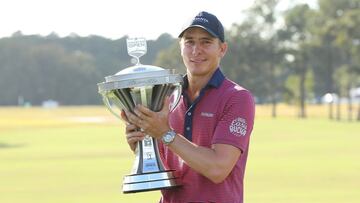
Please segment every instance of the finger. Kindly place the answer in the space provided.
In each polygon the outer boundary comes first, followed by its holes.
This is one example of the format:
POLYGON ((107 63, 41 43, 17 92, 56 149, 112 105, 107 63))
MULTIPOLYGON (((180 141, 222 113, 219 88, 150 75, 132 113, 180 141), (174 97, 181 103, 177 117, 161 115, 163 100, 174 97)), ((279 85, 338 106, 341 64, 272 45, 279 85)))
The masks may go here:
POLYGON ((153 115, 153 111, 152 111, 148 108, 142 105, 137 105, 135 109, 136 110, 141 113, 141 114, 145 116, 150 117, 153 115))
POLYGON ((148 116, 147 116, 141 112, 141 111, 136 108, 135 107, 134 112, 140 119, 145 120, 146 120, 148 116))
POLYGON ((143 140, 145 136, 145 134, 139 131, 136 131, 129 133, 126 135, 126 140, 127 138, 128 143, 132 143, 134 142, 143 140))
POLYGON ((120 115, 122 119, 123 120, 127 123, 129 123, 126 113, 124 110, 121 110, 121 114, 120 115))
POLYGON ((140 120, 138 116, 130 112, 128 112, 127 115, 128 121, 133 124, 138 125, 138 124, 140 120))
POLYGON ((145 136, 143 134, 139 134, 139 132, 134 132, 136 133, 132 133, 128 135, 127 136, 127 142, 130 147, 132 151, 135 151, 136 150, 137 142, 141 141, 143 140, 145 136))
POLYGON ((136 131, 137 131, 138 127, 137 126, 132 124, 128 124, 127 126, 126 124, 126 133, 130 133, 136 131))

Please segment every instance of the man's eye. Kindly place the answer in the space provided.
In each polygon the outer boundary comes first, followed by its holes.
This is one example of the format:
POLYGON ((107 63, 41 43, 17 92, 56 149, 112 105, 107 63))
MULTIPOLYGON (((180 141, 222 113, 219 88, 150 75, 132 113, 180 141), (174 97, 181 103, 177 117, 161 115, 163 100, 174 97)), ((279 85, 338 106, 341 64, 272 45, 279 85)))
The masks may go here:
POLYGON ((194 44, 195 43, 191 40, 187 40, 186 42, 185 40, 185 44, 190 45, 194 44))

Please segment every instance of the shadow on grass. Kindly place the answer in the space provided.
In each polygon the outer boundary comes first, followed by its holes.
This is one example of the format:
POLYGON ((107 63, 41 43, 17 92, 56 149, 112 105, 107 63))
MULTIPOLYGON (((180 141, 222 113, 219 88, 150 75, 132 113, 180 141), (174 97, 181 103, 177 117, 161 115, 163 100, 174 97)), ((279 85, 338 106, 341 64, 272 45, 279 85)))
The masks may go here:
POLYGON ((24 144, 14 144, 0 143, 0 150, 3 149, 12 148, 16 148, 23 147, 26 145, 24 144))

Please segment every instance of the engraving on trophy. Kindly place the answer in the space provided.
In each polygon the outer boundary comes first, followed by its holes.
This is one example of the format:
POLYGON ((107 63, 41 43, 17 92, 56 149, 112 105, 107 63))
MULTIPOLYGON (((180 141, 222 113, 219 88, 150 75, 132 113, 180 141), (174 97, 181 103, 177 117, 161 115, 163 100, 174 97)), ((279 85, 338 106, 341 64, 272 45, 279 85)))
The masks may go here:
POLYGON ((136 65, 139 65, 140 63, 140 57, 146 54, 147 52, 147 48, 146 39, 144 38, 129 38, 125 41, 127 42, 127 46, 128 54, 133 57, 137 61, 134 61, 136 65))
POLYGON ((152 153, 147 153, 147 159, 150 160, 152 159, 152 153))
MULTIPOLYGON (((126 68, 113 75, 105 77, 105 82, 98 83, 99 92, 102 96, 105 105, 116 117, 120 118, 121 110, 125 110, 132 112, 136 105, 140 104, 154 111, 160 111, 164 103, 164 99, 168 96, 171 102, 169 106, 170 110, 175 108, 181 97, 181 90, 182 76, 169 69, 164 69, 160 67, 140 64, 139 58, 148 52, 145 38, 132 38, 127 40, 127 48, 129 55, 133 57, 136 61, 136 65, 131 67, 126 68)), ((144 140, 138 142, 135 151, 135 160, 130 175, 125 175, 123 183, 123 193, 130 193, 147 191, 163 189, 167 189, 180 186, 179 179, 174 175, 173 170, 165 167, 160 157, 157 140, 148 135, 146 135, 144 140)))

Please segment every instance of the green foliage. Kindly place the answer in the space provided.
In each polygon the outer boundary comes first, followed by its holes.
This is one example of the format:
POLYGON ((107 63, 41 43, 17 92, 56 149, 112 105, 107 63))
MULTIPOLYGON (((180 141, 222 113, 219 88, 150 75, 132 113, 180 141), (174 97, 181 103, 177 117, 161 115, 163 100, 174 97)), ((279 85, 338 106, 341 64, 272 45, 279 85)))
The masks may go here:
MULTIPOLYGON (((290 75, 285 82, 285 89, 288 91, 285 91, 284 96, 284 101, 290 104, 299 104, 300 100, 300 94, 299 90, 300 82, 300 77, 297 75, 290 75)), ((314 88, 313 86, 314 84, 313 73, 312 71, 308 71, 306 76, 306 80, 304 84, 307 94, 308 92, 307 99, 311 100, 315 99, 312 91, 310 91, 314 88)))
POLYGON ((184 66, 181 56, 179 42, 178 40, 173 40, 172 44, 166 49, 159 52, 155 61, 155 65, 159 65, 158 66, 170 69, 175 69, 177 73, 184 74, 186 73, 186 69, 184 66))
MULTIPOLYGON (((319 11, 316 13, 314 22, 311 31, 314 37, 313 43, 316 50, 317 57, 312 58, 316 68, 314 71, 316 81, 324 81, 324 83, 315 83, 317 89, 322 89, 323 92, 338 92, 343 87, 336 87, 336 70, 344 65, 354 67, 358 67, 358 63, 354 62, 359 54, 355 47, 358 47, 357 42, 359 38, 358 28, 360 25, 360 1, 358 0, 341 1, 331 0, 319 0, 319 11)), ((347 72, 351 74, 359 74, 355 72, 347 72)), ((354 83, 354 81, 349 81, 350 83, 354 83)))
MULTIPOLYGON (((130 61, 126 48, 126 36, 117 40, 111 40, 97 36, 84 37, 72 36, 60 38, 55 35, 51 35, 46 37, 34 36, 24 36, 20 33, 16 33, 13 37, 0 39, 0 85, 5 88, 0 88, 0 105, 16 105, 20 97, 26 101, 38 106, 45 100, 55 100, 64 105, 99 104, 101 103, 100 97, 97 92, 97 88, 96 84, 103 81, 105 76, 112 75, 124 68, 131 66, 130 61)), ((141 62, 145 64, 153 64, 155 60, 156 55, 159 50, 166 48, 172 43, 173 39, 168 35, 164 34, 157 41, 148 41, 149 52, 146 56, 142 58, 141 62)))
POLYGON ((299 95, 299 91, 296 91, 299 89, 299 85, 300 81, 299 77, 295 75, 290 75, 287 79, 285 83, 285 86, 288 91, 287 90, 287 94, 284 94, 284 99, 287 103, 291 104, 298 103, 299 95))

